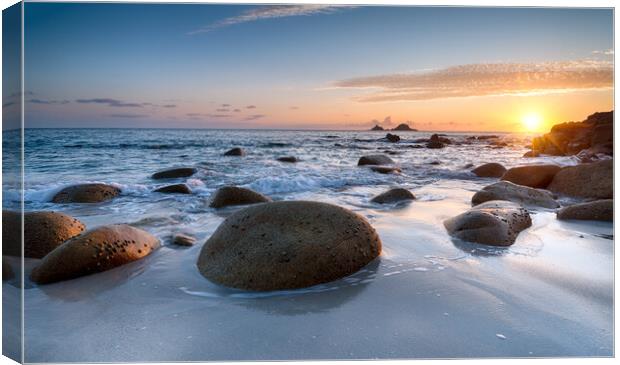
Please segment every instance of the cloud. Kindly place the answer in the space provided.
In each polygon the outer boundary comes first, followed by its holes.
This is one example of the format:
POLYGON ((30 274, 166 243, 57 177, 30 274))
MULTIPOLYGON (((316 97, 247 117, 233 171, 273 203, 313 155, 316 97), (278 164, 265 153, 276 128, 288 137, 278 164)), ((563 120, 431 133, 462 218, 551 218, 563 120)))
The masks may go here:
POLYGON ((605 50, 598 50, 592 51, 592 54, 603 55, 614 55, 614 50, 612 49, 609 49, 605 50))
POLYGON ((185 115, 194 119, 213 118, 227 118, 233 116, 229 114, 221 114, 203 113, 188 113, 185 115))
POLYGON ((67 104, 71 102, 67 100, 50 100, 38 99, 35 98, 27 100, 27 102, 35 104, 44 104, 48 105, 59 104, 67 104))
POLYGON ((239 109, 234 109, 233 112, 241 112, 241 110, 239 109))
POLYGON ((293 110, 297 110, 300 108, 297 106, 290 106, 290 109, 293 110))
POLYGON ((142 103, 124 102, 116 99, 104 98, 95 98, 93 99, 77 99, 76 102, 79 103, 87 103, 104 104, 113 107, 136 107, 140 108, 144 105, 149 103, 142 103))
POLYGON ((239 15, 223 19, 214 23, 195 29, 187 34, 192 35, 210 32, 217 29, 243 23, 252 22, 265 19, 270 19, 297 16, 306 16, 318 14, 329 14, 337 11, 343 8, 353 8, 350 6, 316 5, 304 4, 306 5, 273 5, 255 8, 244 12, 239 15))
POLYGON ((175 108, 178 106, 174 104, 166 104, 161 106, 164 108, 175 108))
POLYGON ((220 108, 216 109, 216 112, 229 112, 229 109, 227 108, 220 108))
POLYGON ((255 115, 251 115, 245 118, 244 121, 250 121, 260 119, 266 117, 266 115, 260 114, 253 114, 255 115))
POLYGON ((232 106, 229 104, 225 103, 220 105, 222 106, 220 107, 224 107, 224 108, 232 106))
POLYGON ((106 115, 109 117, 116 118, 143 118, 149 116, 145 114, 121 113, 118 113, 120 114, 110 114, 106 115))
POLYGON ((256 106, 254 105, 250 105, 246 106, 246 109, 256 109, 256 106))
POLYGON ((467 97, 501 95, 527 95, 537 93, 550 93, 567 92, 586 89, 608 89, 613 87, 613 63, 605 61, 582 60, 576 61, 533 63, 513 63, 475 64, 455 66, 442 69, 413 73, 384 75, 354 78, 335 82, 335 86, 341 88, 376 89, 378 91, 355 98, 361 102, 411 101, 438 99, 457 97, 467 97))

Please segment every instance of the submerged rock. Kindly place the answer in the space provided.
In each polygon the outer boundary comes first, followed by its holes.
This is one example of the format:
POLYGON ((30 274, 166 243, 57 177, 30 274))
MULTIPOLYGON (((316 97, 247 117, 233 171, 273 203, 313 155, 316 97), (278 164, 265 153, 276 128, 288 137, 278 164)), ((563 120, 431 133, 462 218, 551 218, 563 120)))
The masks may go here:
POLYGON ((291 163, 295 163, 299 161, 296 157, 292 156, 283 156, 285 157, 281 157, 277 158, 278 161, 283 162, 291 163))
POLYGON ((488 163, 481 165, 471 171, 479 177, 495 177, 499 178, 506 172, 506 168, 502 165, 498 163, 488 163))
POLYGON ((365 218, 349 210, 327 203, 303 201, 281 201, 252 206, 235 213, 225 220, 203 246, 197 264, 199 271, 208 279, 219 284, 240 289, 262 291, 302 288, 332 281, 354 273, 376 258, 381 253, 381 241, 374 229, 365 218))
POLYGON ((401 168, 394 166, 374 166, 374 165, 369 168, 373 171, 384 174, 394 173, 398 173, 401 172, 401 168))
POLYGON ((401 188, 394 188, 380 194, 372 199, 371 198, 371 202, 382 204, 399 202, 401 201, 414 200, 415 198, 414 194, 407 189, 401 188))
POLYGON ((510 246, 514 243, 519 233, 525 229, 531 226, 531 219, 527 211, 522 207, 515 203, 504 201, 489 201, 473 208, 466 212, 448 220, 444 221, 444 225, 450 235, 463 240, 493 246, 510 246))
POLYGON ((394 161, 387 156, 377 154, 379 155, 370 155, 362 156, 358 161, 358 166, 367 165, 387 165, 394 164, 394 161))
POLYGON ((485 187, 472 196, 472 204, 477 205, 489 201, 499 200, 517 203, 528 206, 537 206, 547 208, 557 208, 560 206, 551 193, 545 190, 537 189, 519 185, 506 181, 501 181, 485 187))
POLYGON ((613 198, 613 160, 605 160, 597 162, 577 165, 562 168, 554 177, 548 188, 550 191, 567 196, 598 199, 609 199, 613 198))
POLYGON ((500 178, 503 180, 512 182, 516 184, 536 188, 546 188, 551 182, 556 173, 562 168, 557 165, 547 164, 545 165, 528 165, 515 167, 507 170, 505 174, 500 178))
POLYGON ((234 205, 246 205, 266 202, 270 202, 271 199, 257 192, 245 188, 233 186, 226 186, 218 189, 213 196, 210 203, 210 207, 217 208, 234 205))
POLYGON ((178 168, 169 169, 157 172, 152 175, 152 179, 165 179, 178 178, 189 177, 193 175, 197 172, 197 168, 185 167, 178 168))
POLYGON ((399 141, 400 141, 401 138, 397 135, 389 133, 386 135, 386 139, 390 142, 395 143, 399 141))
POLYGON ((52 198, 52 203, 96 203, 106 201, 112 199, 121 193, 121 190, 115 186, 97 183, 93 183, 91 184, 83 184, 70 186, 63 189, 52 198))
POLYGON ((245 156, 246 154, 245 150, 241 149, 243 148, 235 147, 224 153, 224 156, 245 156))
MULTIPOLYGON (((24 212, 24 256, 30 258, 42 258, 65 241, 82 233, 85 229, 85 225, 77 219, 62 213, 47 211, 39 212, 24 212)), ((17 256, 21 256, 22 237, 21 226, 21 215, 19 212, 7 211, 3 211, 2 221, 3 221, 2 235, 3 241, 3 255, 17 256)))
POLYGON ((431 141, 426 144, 427 149, 428 148, 431 149, 435 149, 444 148, 445 146, 445 144, 441 142, 437 141, 431 141))
POLYGON ((613 199, 604 199, 606 200, 601 200, 577 204, 561 208, 557 213, 557 218, 561 220, 592 220, 613 222, 613 217, 614 213, 613 208, 613 199))
POLYGON ((120 224, 104 226, 89 231, 66 242, 49 253, 31 273, 31 279, 38 284, 44 284, 71 279, 108 270, 145 257, 160 246, 159 239, 144 231, 127 225, 120 224))
POLYGON ((196 240, 196 238, 191 236, 179 233, 173 236, 172 241, 174 244, 182 246, 191 246, 195 244, 196 240))
POLYGON ((192 194, 192 192, 190 188, 185 184, 180 183, 182 184, 175 184, 162 187, 155 190, 154 191, 154 192, 167 193, 192 194))

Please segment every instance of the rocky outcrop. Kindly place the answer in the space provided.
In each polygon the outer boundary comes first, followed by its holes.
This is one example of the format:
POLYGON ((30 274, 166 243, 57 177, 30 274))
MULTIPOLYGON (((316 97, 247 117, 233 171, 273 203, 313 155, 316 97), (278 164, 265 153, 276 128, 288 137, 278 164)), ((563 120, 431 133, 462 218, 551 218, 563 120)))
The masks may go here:
POLYGON ((376 125, 370 129, 372 130, 370 131, 384 131, 384 128, 378 125, 376 125))
POLYGON ((389 133, 386 136, 387 141, 394 143, 399 142, 401 138, 397 135, 389 133))
POLYGON ((444 221, 444 225, 450 235, 461 240, 493 246, 510 246, 514 243, 519 233, 525 229, 531 226, 531 219, 527 211, 522 207, 515 203, 504 201, 490 201, 479 205, 462 214, 450 219, 444 221))
POLYGON ((349 210, 326 203, 302 201, 282 201, 251 206, 235 213, 225 220, 203 246, 197 264, 199 270, 204 277, 218 284, 241 289, 260 291, 302 288, 332 281, 354 273, 376 258, 381 253, 381 242, 375 230, 365 218, 349 210))
POLYGON ((408 124, 404 123, 402 123, 393 129, 393 131, 417 131, 417 129, 411 128, 408 124))
POLYGON ((113 199, 121 193, 121 190, 115 186, 97 183, 90 184, 83 184, 70 186, 63 189, 52 198, 52 203, 97 203, 113 199))
POLYGON ((197 172, 197 169, 189 167, 182 167, 178 168, 169 169, 157 172, 152 175, 152 179, 165 179, 180 178, 189 177, 193 175, 197 172))
POLYGON ((187 194, 191 194, 192 192, 190 188, 185 184, 173 184, 156 189, 154 192, 167 193, 187 194))
POLYGON ((100 227, 89 231, 64 243, 46 255, 38 266, 34 268, 31 274, 31 279, 38 284, 46 284, 75 278, 108 270, 145 257, 160 246, 159 240, 145 231, 127 225, 119 224, 100 227))
POLYGON ((613 199, 604 199, 606 200, 601 200, 572 205, 561 208, 557 213, 557 218, 561 220, 592 220, 613 222, 613 199))
POLYGON ((296 157, 292 156, 285 156, 277 158, 278 161, 282 162, 291 163, 295 163, 299 161, 296 157))
POLYGON ((560 206, 551 193, 545 190, 537 189, 519 185, 506 181, 501 181, 485 187, 472 196, 472 205, 478 205, 488 201, 500 200, 505 201, 509 201, 523 205, 530 206, 535 206, 552 209, 560 206))
POLYGON ((547 189, 555 193, 568 196, 575 197, 597 199, 609 199, 613 198, 613 160, 602 161, 566 167, 562 168, 554 177, 547 189))
POLYGON ((257 192, 245 188, 233 186, 226 186, 218 189, 214 194, 210 203, 210 207, 217 208, 234 205, 246 205, 266 202, 270 202, 271 199, 257 192))
MULTIPOLYGON (((67 240, 81 234, 85 229, 85 225, 77 219, 62 213, 47 211, 39 212, 24 212, 24 256, 30 258, 42 258, 54 249, 62 244, 67 240)), ((21 230, 21 215, 19 212, 7 211, 3 211, 2 221, 3 221, 2 235, 3 247, 3 255, 16 256, 21 256, 22 235, 21 230)))
POLYGON ((367 165, 389 165, 394 164, 394 161, 387 156, 383 155, 369 155, 365 156, 362 156, 358 161, 358 166, 367 165))
POLYGON ((404 201, 414 200, 415 196, 409 190, 402 188, 394 188, 389 190, 374 197, 371 202, 382 204, 389 204, 404 201))
POLYGON ((536 188, 546 188, 551 182, 558 171, 560 171, 561 167, 557 165, 547 164, 545 165, 532 165, 520 166, 509 169, 501 178, 501 180, 509 181, 516 184, 536 188))
POLYGON ((502 176, 506 172, 506 168, 502 165, 498 163, 488 163, 481 165, 471 171, 477 176, 480 177, 494 177, 498 178, 502 176))
POLYGON ((224 153, 224 156, 245 156, 246 154, 245 150, 241 149, 243 148, 235 147, 224 153))
POLYGON ((601 112, 595 113, 587 117, 587 119, 581 122, 571 122, 554 125, 550 132, 542 136, 534 138, 532 142, 532 150, 534 153, 551 155, 574 155, 584 150, 594 148, 601 153, 609 155, 613 155, 613 111, 608 112, 601 112))
POLYGON ((428 142, 425 147, 432 149, 436 149, 445 147, 445 145, 450 144, 453 142, 448 138, 441 136, 437 134, 433 134, 428 141, 428 142))

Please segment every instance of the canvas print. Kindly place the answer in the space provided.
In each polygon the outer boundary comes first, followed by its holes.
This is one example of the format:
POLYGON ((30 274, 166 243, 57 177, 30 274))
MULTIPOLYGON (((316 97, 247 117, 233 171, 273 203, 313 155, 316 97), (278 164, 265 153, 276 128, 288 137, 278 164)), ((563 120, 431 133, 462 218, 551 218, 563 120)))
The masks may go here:
POLYGON ((68 3, 39 1, 19 3, 3 11, 2 237, 3 355, 24 363, 64 362, 239 361, 248 360, 608 357, 614 356, 614 246, 613 223, 614 29, 612 8, 522 7, 442 7, 394 5, 262 4, 68 3))

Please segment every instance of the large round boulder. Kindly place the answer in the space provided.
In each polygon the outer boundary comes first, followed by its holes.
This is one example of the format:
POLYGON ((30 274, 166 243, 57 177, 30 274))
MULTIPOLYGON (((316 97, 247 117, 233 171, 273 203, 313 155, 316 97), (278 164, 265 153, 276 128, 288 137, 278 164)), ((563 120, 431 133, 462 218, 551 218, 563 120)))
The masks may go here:
MULTIPOLYGON (((65 241, 82 233, 85 229, 85 225, 77 219, 65 214, 51 211, 43 211, 39 212, 24 212, 24 256, 31 258, 42 258, 65 241)), ((22 235, 21 230, 21 215, 19 212, 7 211, 3 211, 2 221, 3 221, 2 235, 3 241, 3 255, 16 256, 21 256, 22 235)))
POLYGON ((531 188, 506 181, 501 181, 485 187, 473 195, 471 204, 476 205, 489 201, 497 200, 508 201, 528 206, 535 206, 547 208, 557 208, 560 206, 551 193, 545 190, 531 188))
POLYGON ((263 291, 302 288, 332 281, 354 273, 376 258, 381 253, 381 241, 374 229, 365 218, 347 209, 326 203, 303 201, 281 201, 252 206, 235 213, 225 220, 203 246, 197 263, 200 273, 211 281, 222 285, 241 289, 263 291))
POLYGON ((378 155, 372 155, 362 156, 358 161, 358 166, 367 165, 387 165, 394 164, 394 161, 390 158, 388 156, 384 155, 376 154, 378 155))
POLYGON ((562 168, 557 165, 548 164, 544 165, 528 165, 516 167, 507 170, 501 178, 501 180, 509 181, 519 185, 535 188, 546 188, 553 179, 555 175, 562 168))
POLYGON ((613 222, 613 199, 604 199, 606 200, 601 200, 576 204, 564 207, 557 212, 557 218, 561 220, 592 220, 613 222))
POLYGON ((241 149, 243 148, 235 147, 224 153, 224 156, 245 156, 246 154, 245 150, 241 149))
POLYGON ((161 245, 157 238, 146 232, 128 225, 118 224, 99 227, 87 232, 66 242, 49 253, 31 273, 31 279, 38 284, 44 284, 71 279, 111 269, 140 259, 148 255, 161 245))
POLYGON ((164 186, 153 191, 156 192, 171 194, 177 193, 178 194, 191 194, 192 192, 190 188, 185 184, 180 183, 182 184, 176 184, 164 186))
POLYGON ((197 172, 197 168, 187 167, 180 167, 176 168, 164 170, 154 173, 152 176, 153 179, 165 179, 180 178, 189 177, 193 175, 197 172))
POLYGON ((493 246, 510 246, 514 243, 519 233, 525 229, 531 226, 531 219, 526 209, 515 203, 504 201, 489 201, 473 208, 464 213, 450 219, 444 221, 444 225, 450 235, 461 240, 493 246))
POLYGON ((609 199, 613 198, 613 160, 605 160, 597 162, 577 165, 563 168, 556 174, 548 188, 551 191, 563 195, 575 197, 598 199, 609 199))
POLYGON ((404 201, 414 200, 415 198, 414 194, 407 189, 401 188, 394 188, 389 190, 374 197, 371 202, 382 204, 386 204, 395 203, 399 202, 404 201))
POLYGON ((487 163, 482 165, 481 165, 472 170, 472 173, 479 177, 494 177, 498 178, 504 175, 506 168, 502 165, 498 163, 487 163))
POLYGON ((63 189, 52 198, 52 203, 96 203, 106 201, 112 199, 121 193, 120 189, 114 186, 100 183, 92 183, 90 184, 82 184, 70 186, 63 189))
POLYGON ((267 202, 271 202, 270 198, 252 190, 245 188, 233 186, 226 186, 218 189, 211 198, 210 207, 217 208, 234 205, 246 205, 267 202))

